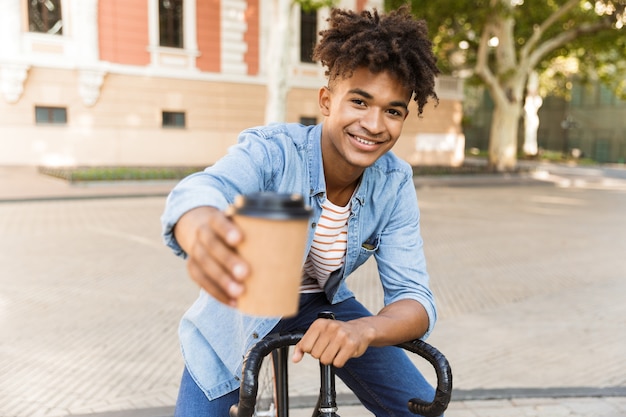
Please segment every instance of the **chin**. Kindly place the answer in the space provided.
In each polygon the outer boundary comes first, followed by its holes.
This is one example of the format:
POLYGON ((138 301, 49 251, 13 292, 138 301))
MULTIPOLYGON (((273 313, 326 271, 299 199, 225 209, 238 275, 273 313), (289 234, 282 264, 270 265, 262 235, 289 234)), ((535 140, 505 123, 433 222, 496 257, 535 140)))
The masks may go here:
POLYGON ((347 161, 353 166, 364 169, 369 167, 373 165, 379 158, 382 155, 380 155, 374 158, 370 157, 366 158, 352 158, 347 161))

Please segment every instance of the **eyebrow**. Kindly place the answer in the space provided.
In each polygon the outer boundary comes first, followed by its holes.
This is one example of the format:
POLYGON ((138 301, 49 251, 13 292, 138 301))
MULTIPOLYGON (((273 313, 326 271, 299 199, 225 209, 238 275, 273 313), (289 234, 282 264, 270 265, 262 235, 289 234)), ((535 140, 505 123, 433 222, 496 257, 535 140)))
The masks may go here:
MULTIPOLYGON (((363 96, 363 97, 368 99, 372 99, 374 98, 371 94, 366 91, 359 88, 348 90, 350 94, 351 93, 363 96)), ((389 103, 392 107, 401 107, 407 110, 408 110, 408 104, 403 101, 393 101, 389 103)))

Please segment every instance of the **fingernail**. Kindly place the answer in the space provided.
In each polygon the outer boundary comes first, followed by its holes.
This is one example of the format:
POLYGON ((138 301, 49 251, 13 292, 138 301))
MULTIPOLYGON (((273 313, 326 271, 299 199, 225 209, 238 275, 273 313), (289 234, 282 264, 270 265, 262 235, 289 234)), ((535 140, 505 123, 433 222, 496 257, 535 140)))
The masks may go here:
POLYGON ((245 266, 241 264, 237 264, 233 267, 232 272, 232 273, 235 277, 240 278, 244 278, 247 272, 247 271, 245 266))
POLYGON ((226 236, 227 241, 231 244, 235 244, 238 242, 240 237, 239 233, 235 230, 232 230, 228 232, 226 236))
POLYGON ((243 286, 233 282, 231 282, 228 287, 228 291, 231 296, 234 297, 238 297, 243 291, 243 286))

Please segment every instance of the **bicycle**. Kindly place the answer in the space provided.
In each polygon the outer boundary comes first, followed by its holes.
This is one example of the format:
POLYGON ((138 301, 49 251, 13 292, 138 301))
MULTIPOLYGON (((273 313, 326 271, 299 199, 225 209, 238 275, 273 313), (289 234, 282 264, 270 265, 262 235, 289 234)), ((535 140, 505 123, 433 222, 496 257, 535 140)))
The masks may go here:
MULTIPOLYGON (((246 355, 244 362, 240 387, 239 402, 231 407, 230 417, 289 417, 288 381, 287 362, 289 346, 297 344, 303 336, 304 332, 280 333, 271 333, 252 347, 246 355), (273 398, 260 411, 256 406, 258 401, 259 375, 264 359, 271 354, 273 359, 273 398)), ((399 344, 398 346, 425 359, 434 367, 437 378, 437 383, 435 397, 431 402, 426 402, 416 398, 409 399, 407 405, 410 412, 427 417, 436 417, 441 415, 446 409, 451 398, 452 388, 452 375, 449 363, 443 354, 435 348, 422 340, 417 339, 412 341, 399 344)), ((336 400, 334 368, 330 365, 324 365, 320 363, 320 392, 317 403, 313 411, 312 417, 338 417, 336 400)), ((319 317, 332 318, 326 312, 319 317)))

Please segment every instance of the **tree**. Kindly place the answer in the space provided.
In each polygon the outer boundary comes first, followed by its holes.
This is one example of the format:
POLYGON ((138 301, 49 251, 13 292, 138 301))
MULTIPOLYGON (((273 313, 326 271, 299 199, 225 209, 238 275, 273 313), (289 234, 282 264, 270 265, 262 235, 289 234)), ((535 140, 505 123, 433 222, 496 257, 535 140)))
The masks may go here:
POLYGON ((335 0, 272 0, 271 6, 272 10, 272 23, 270 27, 269 44, 267 58, 267 99, 265 117, 265 123, 285 121, 286 100, 288 91, 288 73, 290 65, 290 42, 293 38, 293 12, 298 6, 307 12, 334 5, 335 0))
MULTIPOLYGON (((476 0, 472 2, 461 0, 440 0, 433 2, 422 0, 413 0, 409 2, 415 15, 425 19, 429 24, 442 71, 465 77, 472 77, 485 85, 494 103, 494 107, 489 142, 489 166, 496 171, 512 170, 516 167, 518 126, 522 113, 527 82, 533 71, 544 72, 556 58, 570 53, 572 47, 584 45, 598 57, 605 51, 610 51, 617 40, 625 35, 626 16, 624 12, 626 0, 561 0, 539 1, 509 0, 476 0), (597 41, 599 36, 604 42, 597 41)), ((407 2, 402 0, 387 0, 386 8, 395 8, 407 2)), ((626 51, 619 51, 623 57, 626 51)))
MULTIPOLYGON (((626 38, 618 31, 602 31, 592 36, 586 36, 580 37, 568 44, 567 48, 559 48, 553 53, 549 55, 539 64, 539 68, 531 73, 527 81, 526 96, 524 108, 524 122, 525 128, 523 150, 526 155, 533 156, 537 154, 538 148, 537 143, 538 111, 542 103, 542 98, 548 95, 559 96, 567 100, 571 99, 571 90, 573 82, 586 83, 595 83, 599 82, 605 85, 619 97, 626 98, 626 38)), ((565 129, 572 124, 568 116, 562 123, 565 129)), ((568 152, 566 143, 562 151, 568 152)))

